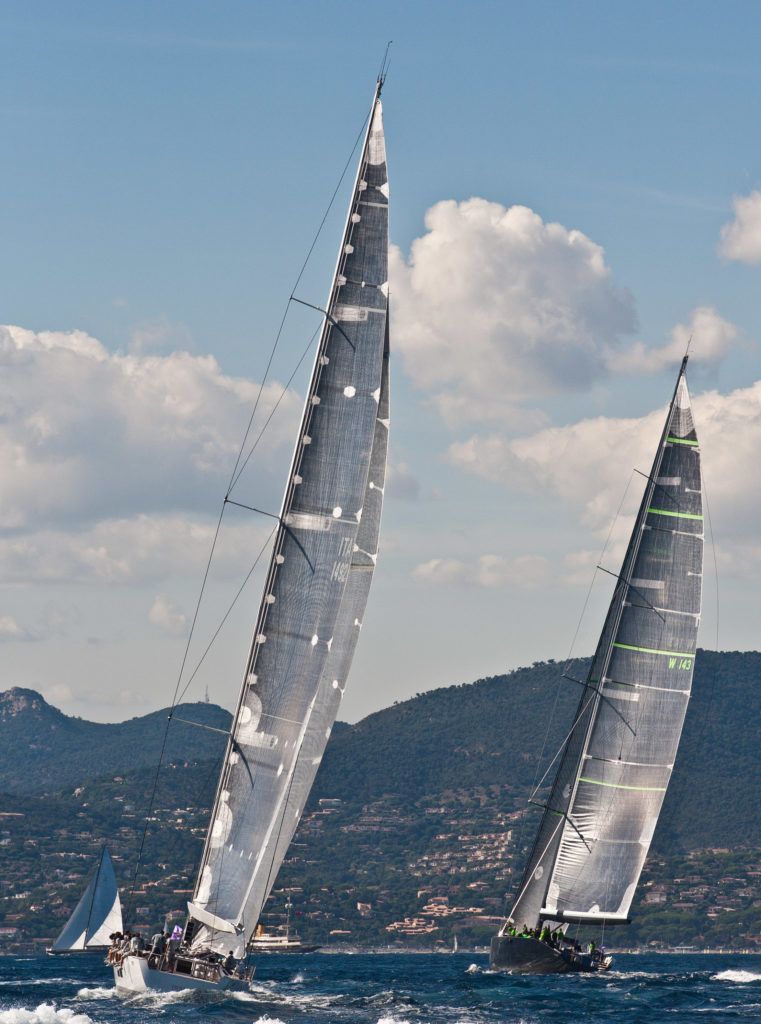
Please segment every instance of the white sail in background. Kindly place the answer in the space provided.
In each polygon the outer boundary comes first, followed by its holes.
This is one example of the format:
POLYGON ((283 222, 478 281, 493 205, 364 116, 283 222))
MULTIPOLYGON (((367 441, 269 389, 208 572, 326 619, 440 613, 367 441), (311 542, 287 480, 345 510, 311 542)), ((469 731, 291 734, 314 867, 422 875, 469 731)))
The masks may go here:
POLYGON ((330 296, 249 657, 194 894, 189 910, 194 926, 192 948, 241 953, 254 930, 303 809, 338 710, 361 626, 376 558, 385 475, 388 427, 388 186, 379 84, 376 90, 330 296))
POLYGON ((534 929, 540 922, 625 923, 672 772, 691 688, 701 606, 703 538, 700 455, 685 377, 685 358, 609 611, 517 897, 508 920, 534 929))
POLYGON ((55 953, 103 950, 109 946, 111 934, 122 931, 121 907, 112 863, 105 846, 102 851, 97 870, 91 879, 77 906, 50 950, 55 953))

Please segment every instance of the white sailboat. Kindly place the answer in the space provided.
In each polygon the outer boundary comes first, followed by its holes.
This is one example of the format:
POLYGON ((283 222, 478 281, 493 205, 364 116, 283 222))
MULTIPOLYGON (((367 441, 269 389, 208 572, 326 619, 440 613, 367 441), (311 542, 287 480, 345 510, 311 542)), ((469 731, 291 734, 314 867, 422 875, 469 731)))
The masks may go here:
POLYGON ((180 948, 162 959, 128 954, 114 969, 119 991, 240 988, 246 980, 224 968, 220 961, 230 953, 238 960, 244 956, 299 820, 338 710, 361 626, 376 561, 385 478, 389 420, 388 367, 388 186, 380 94, 384 75, 377 82, 348 213, 264 587, 199 870, 180 948))
POLYGON ((111 935, 122 931, 122 917, 120 901, 112 863, 105 845, 101 852, 97 869, 69 919, 52 946, 45 951, 49 954, 88 953, 102 953, 109 947, 111 935))
POLYGON ((585 682, 523 877, 507 920, 492 941, 490 963, 493 969, 535 974, 605 970, 612 961, 593 946, 583 949, 564 935, 571 924, 606 926, 625 924, 673 768, 691 688, 701 607, 703 532, 700 455, 685 377, 685 357, 598 646, 585 682))

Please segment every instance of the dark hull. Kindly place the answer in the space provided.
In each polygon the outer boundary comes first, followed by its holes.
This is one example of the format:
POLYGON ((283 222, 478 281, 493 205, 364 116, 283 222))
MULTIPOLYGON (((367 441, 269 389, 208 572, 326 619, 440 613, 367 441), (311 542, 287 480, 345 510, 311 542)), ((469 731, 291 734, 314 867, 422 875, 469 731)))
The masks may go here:
POLYGON ((490 969, 517 974, 549 974, 575 972, 583 972, 594 973, 608 969, 611 961, 609 957, 605 958, 587 953, 579 953, 568 947, 557 949, 538 939, 521 936, 497 936, 492 937, 490 955, 490 969))

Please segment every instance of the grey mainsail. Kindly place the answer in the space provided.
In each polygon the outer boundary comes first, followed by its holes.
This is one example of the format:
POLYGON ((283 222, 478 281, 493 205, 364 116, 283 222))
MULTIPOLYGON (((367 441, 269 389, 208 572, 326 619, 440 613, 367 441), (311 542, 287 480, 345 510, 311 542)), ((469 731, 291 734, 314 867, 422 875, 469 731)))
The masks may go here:
POLYGON ((105 846, 102 851, 98 866, 77 906, 50 950, 54 953, 100 951, 109 947, 111 934, 122 931, 122 921, 121 908, 113 866, 105 846))
POLYGON ((703 536, 700 455, 685 377, 685 357, 606 620, 508 923, 535 928, 540 922, 625 923, 673 768, 691 687, 701 607, 703 536))
POLYGON ((191 948, 241 955, 255 927, 302 812, 338 709, 361 626, 376 558, 385 475, 388 426, 388 187, 379 82, 375 93, 346 224, 251 647, 190 911, 194 926, 191 948))

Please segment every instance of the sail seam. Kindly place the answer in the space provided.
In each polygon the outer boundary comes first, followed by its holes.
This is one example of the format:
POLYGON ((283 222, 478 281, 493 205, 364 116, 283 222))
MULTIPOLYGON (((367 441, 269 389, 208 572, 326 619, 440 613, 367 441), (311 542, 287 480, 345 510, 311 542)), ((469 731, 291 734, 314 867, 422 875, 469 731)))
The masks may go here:
POLYGON ((641 791, 666 792, 666 787, 654 787, 626 785, 600 781, 580 776, 578 781, 610 788, 641 791))
POLYGON ((645 530, 654 530, 657 532, 669 533, 675 536, 684 536, 703 541, 704 539, 704 532, 699 533, 697 532, 684 531, 674 528, 644 523, 642 529, 645 530))
POLYGON ((605 763, 618 764, 626 766, 640 767, 659 768, 672 770, 673 765, 653 763, 625 761, 621 761, 587 754, 585 757, 590 760, 595 760, 605 763))
POLYGON ((656 610, 667 613, 685 616, 689 616, 695 618, 700 618, 700 614, 701 613, 662 607, 657 607, 656 610))
POLYGON ((691 691, 687 690, 678 689, 670 687, 660 687, 649 684, 632 683, 623 684, 637 689, 646 689, 660 692, 688 694, 689 695, 691 691))

